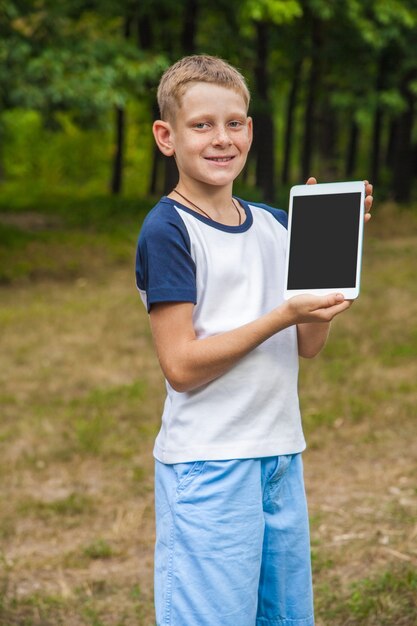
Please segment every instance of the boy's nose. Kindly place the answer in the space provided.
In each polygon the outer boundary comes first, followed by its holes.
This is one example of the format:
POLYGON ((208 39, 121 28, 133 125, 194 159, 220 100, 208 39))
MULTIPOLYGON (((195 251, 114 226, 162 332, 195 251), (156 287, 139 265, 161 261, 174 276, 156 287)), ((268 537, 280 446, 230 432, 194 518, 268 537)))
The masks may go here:
POLYGON ((226 128, 222 126, 216 129, 216 132, 214 136, 213 143, 215 145, 229 145, 232 143, 226 128))

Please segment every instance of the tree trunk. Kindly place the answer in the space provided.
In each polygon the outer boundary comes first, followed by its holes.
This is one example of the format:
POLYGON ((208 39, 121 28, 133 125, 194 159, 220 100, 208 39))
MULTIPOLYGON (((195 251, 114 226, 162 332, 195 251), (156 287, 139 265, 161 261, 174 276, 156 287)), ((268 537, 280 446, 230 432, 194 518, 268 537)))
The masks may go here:
MULTIPOLYGON (((152 26, 152 20, 149 14, 145 13, 137 15, 137 42, 138 46, 141 50, 148 51, 152 50, 154 43, 154 36, 152 26)), ((153 143, 151 172, 149 181, 148 192, 151 196, 156 196, 162 189, 160 182, 160 174, 163 163, 163 156, 156 144, 153 143)), ((159 119, 159 110, 157 102, 153 98, 153 102, 149 101, 149 105, 152 111, 152 120, 159 119)))
POLYGON ((379 105, 375 113, 373 127, 372 136, 371 151, 371 181, 375 186, 379 180, 380 164, 381 141, 382 121, 382 112, 379 105))
POLYGON ((111 193, 114 195, 120 194, 122 189, 123 165, 124 152, 125 134, 125 112, 124 108, 116 107, 115 114, 116 122, 115 127, 116 131, 115 144, 115 152, 113 162, 113 171, 111 185, 111 193))
POLYGON ((411 195, 413 176, 413 156, 412 135, 414 119, 415 103, 413 94, 408 90, 408 82, 403 91, 403 94, 407 102, 407 108, 402 114, 398 120, 398 129, 396 141, 395 157, 393 169, 393 181, 392 186, 394 199, 401 203, 406 203, 410 201, 411 195))
POLYGON ((377 98, 377 105, 374 117, 372 135, 370 160, 371 162, 371 182, 376 185, 379 181, 379 177, 381 160, 381 139, 383 124, 383 112, 379 97, 385 86, 386 78, 389 68, 389 60, 388 53, 386 52, 381 55, 379 60, 375 87, 377 98))
POLYGON ((274 134, 275 132, 272 114, 272 106, 269 99, 269 78, 267 69, 268 61, 268 24, 265 22, 256 22, 256 50, 257 54, 255 71, 256 91, 257 100, 255 113, 256 143, 255 155, 256 159, 256 185, 261 189, 263 197, 266 201, 273 201, 275 194, 275 175, 274 134))
POLYGON ((184 15, 183 28, 181 36, 181 44, 184 55, 189 55, 195 53, 195 40, 197 29, 198 5, 198 0, 186 0, 184 10, 184 15))
POLYGON ((274 200, 275 192, 274 169, 274 143, 273 141, 274 127, 270 113, 266 112, 259 112, 256 116, 257 148, 256 161, 256 185, 261 190, 264 200, 269 202, 274 200))
POLYGON ((149 14, 144 14, 137 17, 137 40, 140 48, 144 50, 151 50, 154 42, 151 19, 149 14))
MULTIPOLYGON (((125 140, 126 117, 124 107, 118 107, 115 108, 115 148, 112 167, 112 176, 110 188, 113 195, 121 194, 122 189, 125 140)), ((125 39, 129 39, 133 18, 130 14, 125 17, 123 28, 123 35, 125 39)))
POLYGON ((290 179, 290 171, 293 137, 294 119, 299 88, 301 77, 302 62, 299 60, 295 62, 293 70, 293 78, 287 104, 284 144, 284 154, 282 172, 282 183, 287 184, 290 179))
POLYGON ((394 166, 395 160, 396 139, 398 131, 398 118, 394 118, 390 120, 389 125, 388 139, 386 148, 385 161, 385 165, 392 170, 394 166))
POLYGON ((356 168, 357 156, 358 152, 359 134, 359 127, 356 121, 352 120, 350 128, 349 139, 347 150, 346 161, 345 174, 348 179, 353 177, 356 168))
POLYGON ((0 183, 2 183, 5 179, 5 173, 3 157, 4 151, 3 153, 4 148, 5 132, 3 120, 2 120, 0 116, 0 183))
MULTIPOLYGON (((181 42, 182 50, 184 55, 189 55, 195 53, 195 40, 197 28, 198 8, 198 0, 187 0, 184 6, 183 29, 181 35, 181 42)), ((178 171, 174 157, 164 158, 164 179, 163 192, 166 194, 170 192, 176 185, 178 181, 178 171)))
POLYGON ((311 168, 313 152, 317 96, 319 84, 321 77, 321 63, 320 59, 321 47, 321 41, 320 22, 315 18, 311 16, 311 42, 312 46, 311 53, 311 63, 308 82, 304 121, 303 145, 302 150, 301 169, 302 177, 305 181, 311 174, 311 168))
POLYGON ((179 178, 178 170, 176 164, 174 157, 165 157, 164 155, 163 159, 165 168, 164 173, 165 173, 164 180, 164 193, 167 194, 171 192, 173 188, 177 185, 179 178))
POLYGON ((326 92, 320 106, 318 120, 319 124, 319 128, 317 144, 320 157, 320 172, 324 179, 329 181, 337 179, 338 169, 338 136, 339 126, 337 117, 330 100, 331 86, 326 86, 326 92))

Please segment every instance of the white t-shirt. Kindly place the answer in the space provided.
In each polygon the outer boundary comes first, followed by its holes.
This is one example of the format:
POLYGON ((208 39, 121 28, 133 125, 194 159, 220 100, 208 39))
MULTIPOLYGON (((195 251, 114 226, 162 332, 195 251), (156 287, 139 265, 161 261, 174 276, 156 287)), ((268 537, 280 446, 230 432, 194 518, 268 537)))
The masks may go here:
MULTIPOLYGON (((248 203, 239 199, 247 217, 240 226, 227 226, 213 221, 164 196, 146 217, 139 236, 136 264, 136 282, 147 311, 157 302, 194 302, 193 321, 197 339, 224 333, 254 320, 283 303, 285 257, 287 241, 287 216, 285 212, 260 204, 248 203)), ((224 375, 190 392, 177 392, 168 383, 161 428, 155 442, 154 456, 163 463, 262 457, 301 452, 305 447, 298 400, 298 354, 296 328, 292 326, 276 334, 244 357, 224 375)))

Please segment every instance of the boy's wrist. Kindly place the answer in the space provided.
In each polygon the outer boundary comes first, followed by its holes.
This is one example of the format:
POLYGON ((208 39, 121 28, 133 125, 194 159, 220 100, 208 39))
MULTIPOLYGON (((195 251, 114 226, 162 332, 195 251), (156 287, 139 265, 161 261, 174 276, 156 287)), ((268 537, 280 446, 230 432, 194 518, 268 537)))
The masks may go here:
POLYGON ((285 328, 296 324, 297 322, 296 317, 296 313, 293 308, 289 300, 286 300, 281 306, 283 327, 285 328))
POLYGON ((268 317, 270 317, 270 330, 269 337, 284 329, 296 324, 296 315, 288 301, 285 301, 275 309, 268 314, 268 317))
POLYGON ((282 309, 282 312, 284 328, 289 327, 295 325, 299 322, 299 314, 293 302, 292 303, 291 299, 284 301, 280 308, 282 309))

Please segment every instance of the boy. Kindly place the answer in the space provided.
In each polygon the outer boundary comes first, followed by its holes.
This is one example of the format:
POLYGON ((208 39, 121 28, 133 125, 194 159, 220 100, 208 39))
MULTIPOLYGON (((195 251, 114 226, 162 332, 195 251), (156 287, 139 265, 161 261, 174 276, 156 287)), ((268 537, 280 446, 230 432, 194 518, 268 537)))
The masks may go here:
MULTIPOLYGON (((198 55, 183 58, 166 71, 157 90, 161 117, 152 128, 159 149, 167 156, 174 156, 179 170, 179 184, 151 210, 143 225, 138 243, 136 272, 138 289, 148 310, 157 355, 168 384, 161 429, 155 443, 155 502, 156 512, 155 597, 157 626, 310 626, 314 625, 308 520, 303 481, 301 455, 305 447, 297 394, 298 356, 313 357, 323 348, 331 319, 352 305, 337 293, 326 297, 299 296, 283 302, 283 275, 286 241, 286 213, 261 204, 248 203, 232 196, 233 182, 243 168, 252 142, 252 120, 247 114, 250 96, 244 80, 237 70, 218 58, 198 55)), ((368 217, 372 199, 369 194, 366 201, 368 217)))

